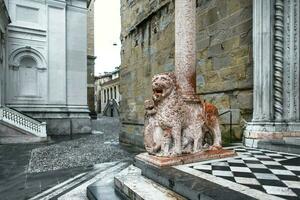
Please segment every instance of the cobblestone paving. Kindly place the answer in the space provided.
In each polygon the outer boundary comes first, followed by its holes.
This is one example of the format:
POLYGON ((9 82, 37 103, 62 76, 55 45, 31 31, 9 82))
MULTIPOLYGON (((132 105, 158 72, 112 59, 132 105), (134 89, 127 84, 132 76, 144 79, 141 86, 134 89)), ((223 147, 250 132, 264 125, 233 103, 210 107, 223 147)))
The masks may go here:
POLYGON ((94 135, 70 141, 61 142, 47 147, 42 147, 35 149, 32 151, 30 163, 28 171, 31 172, 40 172, 68 168, 82 166, 86 166, 98 163, 114 161, 130 157, 129 153, 119 147, 118 143, 114 140, 104 141, 101 135, 94 135))
POLYGON ((85 136, 81 138, 61 142, 49 146, 36 148, 32 151, 31 156, 28 172, 42 172, 52 170, 91 165, 99 163, 115 161, 131 158, 131 154, 125 150, 120 147, 118 140, 118 135, 120 128, 119 120, 115 118, 103 117, 93 122, 96 129, 102 132, 102 134, 93 135, 85 136))

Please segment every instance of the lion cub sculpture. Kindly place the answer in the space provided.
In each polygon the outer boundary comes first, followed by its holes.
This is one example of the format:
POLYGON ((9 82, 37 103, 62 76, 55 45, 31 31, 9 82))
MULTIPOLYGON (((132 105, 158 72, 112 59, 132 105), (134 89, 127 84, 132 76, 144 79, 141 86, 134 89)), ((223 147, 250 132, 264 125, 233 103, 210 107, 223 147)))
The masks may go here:
POLYGON ((176 78, 174 73, 163 73, 154 76, 152 80, 152 87, 153 91, 152 100, 146 100, 144 105, 145 107, 145 119, 144 140, 145 148, 149 154, 160 156, 177 156, 186 153, 195 153, 202 150, 202 146, 204 134, 204 129, 211 131, 214 137, 213 144, 209 149, 218 149, 222 148, 221 143, 221 135, 218 118, 218 111, 216 107, 208 103, 190 104, 186 103, 178 92, 176 86, 176 78))

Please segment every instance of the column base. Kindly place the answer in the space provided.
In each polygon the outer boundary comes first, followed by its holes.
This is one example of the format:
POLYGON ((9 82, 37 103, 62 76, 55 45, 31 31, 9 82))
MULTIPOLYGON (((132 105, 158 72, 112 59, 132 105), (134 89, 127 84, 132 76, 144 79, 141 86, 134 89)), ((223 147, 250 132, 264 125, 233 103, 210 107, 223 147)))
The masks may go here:
POLYGON ((287 137, 300 137, 300 122, 287 122, 289 123, 281 122, 251 122, 247 124, 247 128, 244 132, 244 145, 250 147, 257 148, 260 141, 276 141, 276 140, 280 141, 287 137))

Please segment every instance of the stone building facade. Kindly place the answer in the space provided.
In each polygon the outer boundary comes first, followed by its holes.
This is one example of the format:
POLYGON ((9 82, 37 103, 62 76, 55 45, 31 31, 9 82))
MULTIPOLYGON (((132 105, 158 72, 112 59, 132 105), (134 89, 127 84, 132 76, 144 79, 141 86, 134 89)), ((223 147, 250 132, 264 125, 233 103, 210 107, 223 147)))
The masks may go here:
POLYGON ((90 112, 91 112, 91 116, 95 116, 95 111, 94 92, 94 74, 95 60, 96 58, 94 52, 94 6, 95 0, 89 0, 88 3, 87 22, 87 72, 87 100, 90 112))
POLYGON ((121 98, 121 96, 119 91, 120 85, 119 70, 118 67, 115 71, 107 73, 98 77, 95 77, 95 106, 97 113, 104 115, 112 116, 111 115, 110 111, 112 106, 113 112, 113 116, 119 116, 119 105, 121 98), (108 111, 107 111, 108 107, 110 110, 108 111), (105 112, 109 112, 110 113, 103 113, 105 112), (113 102, 111 101, 114 100, 113 102))
POLYGON ((4 106, 4 90, 5 92, 4 83, 5 79, 4 72, 4 65, 5 67, 7 62, 6 57, 6 45, 7 29, 7 25, 11 22, 10 19, 9 14, 7 9, 7 5, 8 1, 0 0, 0 108, 3 104, 4 106))
POLYGON ((4 45, 7 53, 1 66, 1 74, 2 78, 1 85, 1 98, 2 105, 13 108, 34 118, 47 122, 47 135, 56 134, 87 133, 91 132, 90 118, 87 103, 87 72, 86 68, 87 62, 87 2, 79 0, 64 1, 50 0, 43 1, 23 0, 9 0, 6 5, 11 19, 4 41, 4 45))
MULTIPOLYGON (((251 120, 252 116, 253 76, 252 45, 252 0, 197 0, 197 86, 197 93, 204 99, 215 104, 219 108, 220 113, 230 110, 232 114, 233 131, 231 137, 229 130, 229 114, 221 115, 222 131, 225 142, 237 140, 241 140, 245 122, 251 120)), ((121 7, 122 29, 121 36, 122 46, 121 55, 122 61, 120 73, 120 91, 122 95, 121 108, 122 131, 120 135, 120 142, 135 144, 142 146, 143 142, 144 108, 143 109, 144 100, 151 98, 151 79, 153 75, 161 72, 174 70, 174 0, 164 0, 150 1, 144 0, 121 0, 121 7)))

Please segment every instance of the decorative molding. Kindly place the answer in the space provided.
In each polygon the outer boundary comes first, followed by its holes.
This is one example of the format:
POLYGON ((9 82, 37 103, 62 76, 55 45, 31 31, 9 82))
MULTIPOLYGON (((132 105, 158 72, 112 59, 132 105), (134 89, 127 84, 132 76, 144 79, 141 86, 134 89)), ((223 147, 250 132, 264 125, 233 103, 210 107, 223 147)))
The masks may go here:
POLYGON ((13 70, 14 71, 18 71, 19 69, 19 65, 17 64, 9 64, 9 69, 13 70))
POLYGON ((280 120, 282 119, 283 115, 283 65, 284 57, 283 59, 284 53, 284 5, 283 0, 275 0, 275 10, 274 31, 274 58, 273 56, 274 62, 274 92, 273 96, 274 100, 274 114, 275 120, 281 121, 280 120))
POLYGON ((300 74, 299 67, 299 0, 293 0, 294 23, 293 26, 294 31, 293 34, 294 41, 293 48, 294 55, 293 64, 294 65, 293 74, 293 99, 294 104, 293 109, 293 119, 299 120, 299 95, 299 88, 300 90, 299 83, 299 72, 300 74))
POLYGON ((45 59, 43 55, 37 50, 31 47, 27 46, 25 47, 19 48, 12 52, 9 57, 9 61, 10 65, 17 66, 21 65, 20 64, 20 61, 23 57, 28 56, 32 57, 37 63, 38 68, 43 69, 47 69, 47 64, 45 59))
MULTIPOLYGON (((286 52, 284 56, 285 56, 285 61, 284 65, 285 67, 285 71, 289 73, 287 73, 285 74, 284 83, 286 88, 290 88, 291 86, 291 80, 290 75, 291 67, 292 67, 290 62, 291 60, 291 56, 293 56, 294 55, 290 53, 293 52, 290 50, 291 36, 291 32, 290 27, 292 22, 291 21, 291 14, 290 12, 286 12, 284 13, 285 17, 285 35, 284 40, 285 38, 284 44, 286 52)), ((288 119, 291 111, 290 112, 291 104, 291 98, 290 98, 292 91, 289 89, 288 89, 284 91, 285 95, 284 101, 284 105, 285 109, 284 116, 285 119, 288 119)), ((285 9, 286 11, 290 11, 290 0, 286 0, 285 3, 285 9)))

